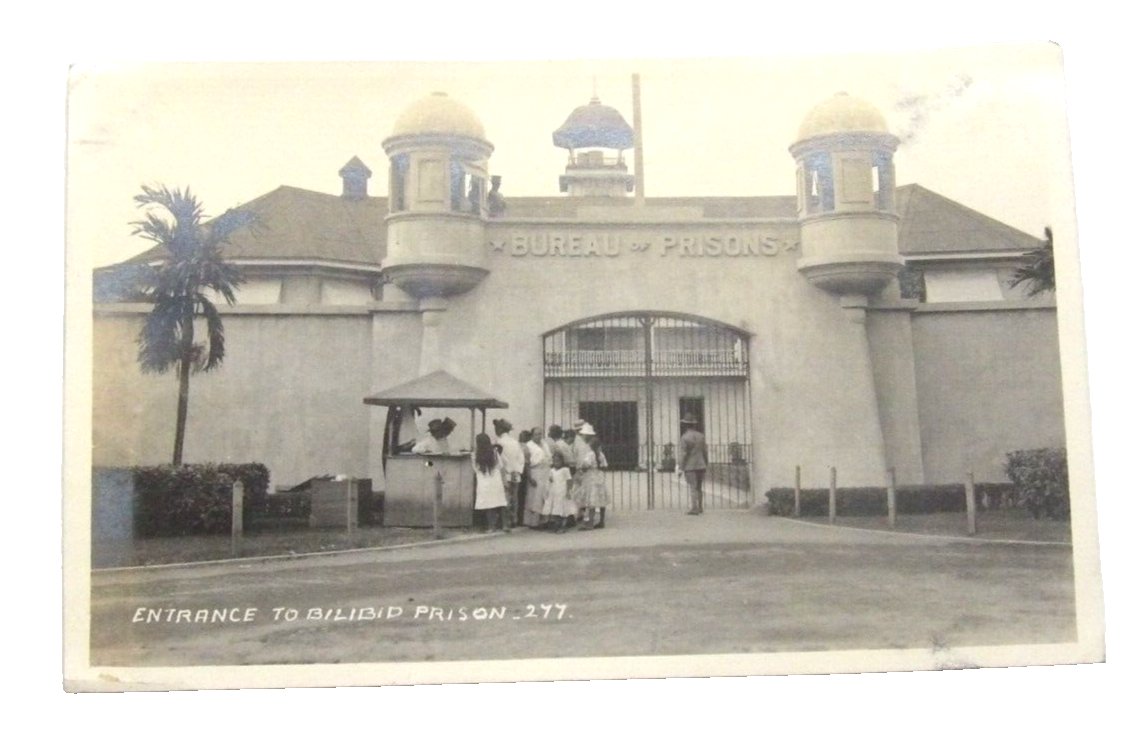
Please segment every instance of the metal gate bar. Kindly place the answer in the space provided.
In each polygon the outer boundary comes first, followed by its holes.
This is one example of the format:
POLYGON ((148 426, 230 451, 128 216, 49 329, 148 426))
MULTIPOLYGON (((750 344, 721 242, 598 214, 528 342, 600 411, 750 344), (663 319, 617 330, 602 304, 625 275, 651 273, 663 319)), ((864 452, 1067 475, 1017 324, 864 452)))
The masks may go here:
POLYGON ((690 505, 685 483, 673 474, 684 406, 701 416, 699 422, 708 444, 708 469, 705 487, 707 508, 746 508, 754 503, 750 482, 751 442, 747 335, 731 327, 692 316, 641 312, 584 319, 544 334, 544 426, 555 423, 567 428, 579 417, 593 424, 611 466, 606 475, 614 508, 632 510, 659 508, 682 509, 690 505))

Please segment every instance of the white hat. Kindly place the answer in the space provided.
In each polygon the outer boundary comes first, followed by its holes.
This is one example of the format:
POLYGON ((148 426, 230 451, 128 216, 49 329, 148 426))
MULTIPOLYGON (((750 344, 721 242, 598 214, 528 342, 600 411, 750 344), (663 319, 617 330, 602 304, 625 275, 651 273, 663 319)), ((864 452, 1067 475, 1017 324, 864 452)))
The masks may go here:
POLYGON ((579 434, 586 436, 589 435, 594 436, 595 434, 593 427, 590 424, 586 423, 578 430, 579 434))

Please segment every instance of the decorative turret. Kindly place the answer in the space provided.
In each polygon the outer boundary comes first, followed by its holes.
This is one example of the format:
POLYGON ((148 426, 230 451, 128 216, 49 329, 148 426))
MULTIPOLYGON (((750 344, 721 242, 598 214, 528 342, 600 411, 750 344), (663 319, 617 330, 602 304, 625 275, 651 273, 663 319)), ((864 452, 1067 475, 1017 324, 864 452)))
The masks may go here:
POLYGON ((813 285, 841 296, 863 298, 877 294, 895 277, 903 263, 898 251, 898 222, 894 201, 895 178, 892 157, 899 140, 889 132, 884 117, 872 104, 841 92, 813 108, 802 122, 796 142, 789 149, 797 163, 797 188, 802 254, 797 267, 813 285))
POLYGON ((343 188, 342 197, 351 200, 362 200, 368 197, 368 180, 372 176, 372 172, 358 157, 354 156, 338 171, 343 181, 343 188))
POLYGON ((411 105, 399 116, 391 136, 381 143, 390 160, 390 214, 387 219, 387 256, 382 266, 386 278, 416 298, 438 298, 462 293, 475 286, 487 273, 484 260, 484 219, 487 215, 487 161, 494 147, 484 137, 484 126, 470 109, 439 91, 411 105))
POLYGON ((565 174, 560 176, 560 191, 575 196, 623 197, 634 189, 635 179, 628 171, 623 155, 624 150, 632 148, 634 144, 634 131, 616 109, 602 104, 594 95, 588 104, 575 109, 560 128, 553 132, 553 144, 567 150, 569 154, 565 174), (607 150, 615 151, 613 155, 608 155, 607 150))

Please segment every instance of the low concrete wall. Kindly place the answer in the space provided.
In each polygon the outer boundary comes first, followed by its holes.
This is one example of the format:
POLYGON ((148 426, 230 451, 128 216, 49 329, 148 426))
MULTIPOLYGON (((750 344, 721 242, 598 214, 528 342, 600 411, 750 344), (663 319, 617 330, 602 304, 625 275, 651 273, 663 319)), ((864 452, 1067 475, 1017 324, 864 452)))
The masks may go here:
POLYGON ((921 439, 926 483, 960 482, 970 470, 979 482, 1006 482, 1003 466, 1007 451, 1065 445, 1065 437, 1058 332, 1054 305, 1010 304, 923 305, 913 315, 913 336, 921 439))
POLYGON ((92 472, 92 505, 91 514, 92 536, 92 568, 111 567, 131 564, 133 552, 134 530, 134 500, 135 496, 132 471, 128 468, 95 468, 92 472))

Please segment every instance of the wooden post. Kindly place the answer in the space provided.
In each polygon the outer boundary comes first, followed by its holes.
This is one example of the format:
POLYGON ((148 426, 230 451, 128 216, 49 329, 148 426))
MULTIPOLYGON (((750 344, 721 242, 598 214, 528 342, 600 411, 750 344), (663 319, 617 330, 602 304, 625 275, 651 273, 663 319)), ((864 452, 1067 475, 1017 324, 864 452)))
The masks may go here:
POLYGON ((794 503, 793 516, 796 518, 800 517, 801 480, 801 468, 799 464, 795 469, 794 498, 794 503))
POLYGON ((433 534, 435 539, 440 539, 443 537, 439 521, 440 511, 443 505, 443 493, 444 481, 442 473, 437 471, 434 477, 434 487, 432 507, 433 534))
POLYGON ((967 520, 967 532, 971 537, 977 533, 976 519, 975 490, 974 475, 971 471, 967 473, 965 489, 967 520))
POLYGON ((890 528, 895 528, 896 524, 896 489, 895 468, 890 467, 887 472, 887 492, 888 522, 890 528))
POLYGON ((347 481, 346 512, 347 536, 350 545, 354 544, 354 539, 357 521, 357 487, 355 478, 349 477, 347 481))
POLYGON ((830 473, 829 506, 829 524, 835 524, 837 505, 837 471, 836 467, 830 466, 830 473))
POLYGON ((240 480, 233 483, 232 490, 232 520, 231 543, 231 553, 233 557, 239 557, 241 553, 241 543, 243 535, 243 523, 244 485, 240 480))

